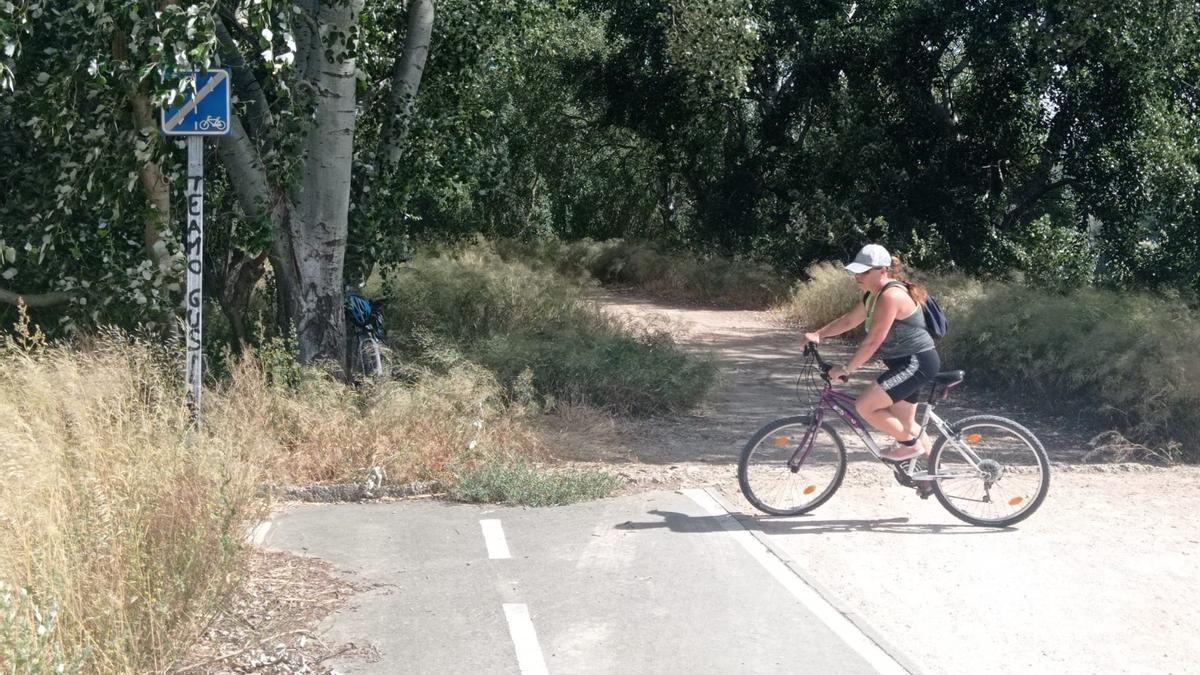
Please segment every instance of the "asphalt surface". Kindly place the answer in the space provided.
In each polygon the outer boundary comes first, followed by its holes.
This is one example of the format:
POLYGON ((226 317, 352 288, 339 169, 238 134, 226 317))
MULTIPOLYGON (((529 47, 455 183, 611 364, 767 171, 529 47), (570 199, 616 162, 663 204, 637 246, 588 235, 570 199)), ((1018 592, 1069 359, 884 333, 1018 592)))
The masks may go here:
POLYGON ((330 640, 374 645, 379 659, 336 662, 339 673, 901 673, 918 669, 811 580, 804 579, 768 538, 727 513, 714 493, 692 490, 638 494, 556 508, 497 508, 419 500, 389 503, 295 506, 275 516, 270 527, 259 531, 264 546, 323 558, 368 589, 322 626, 330 640))

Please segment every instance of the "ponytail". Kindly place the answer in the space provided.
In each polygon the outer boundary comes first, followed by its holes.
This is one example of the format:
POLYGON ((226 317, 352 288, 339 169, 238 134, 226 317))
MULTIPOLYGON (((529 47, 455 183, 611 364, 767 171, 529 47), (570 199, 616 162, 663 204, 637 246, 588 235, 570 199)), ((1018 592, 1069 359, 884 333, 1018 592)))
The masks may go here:
POLYGON ((928 296, 928 294, 924 286, 913 282, 909 280, 901 260, 898 256, 892 255, 892 263, 889 269, 889 276, 893 279, 904 283, 911 297, 918 305, 923 304, 928 296))

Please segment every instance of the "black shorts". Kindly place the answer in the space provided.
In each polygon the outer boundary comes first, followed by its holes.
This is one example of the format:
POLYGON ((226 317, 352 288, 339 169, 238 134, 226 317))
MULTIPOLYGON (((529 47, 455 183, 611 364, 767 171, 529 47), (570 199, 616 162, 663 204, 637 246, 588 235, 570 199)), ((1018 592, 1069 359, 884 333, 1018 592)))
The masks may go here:
POLYGON ((917 402, 920 389, 929 382, 940 370, 940 358, 935 348, 914 355, 883 360, 887 370, 877 377, 877 382, 894 403, 903 400, 913 403, 917 402))

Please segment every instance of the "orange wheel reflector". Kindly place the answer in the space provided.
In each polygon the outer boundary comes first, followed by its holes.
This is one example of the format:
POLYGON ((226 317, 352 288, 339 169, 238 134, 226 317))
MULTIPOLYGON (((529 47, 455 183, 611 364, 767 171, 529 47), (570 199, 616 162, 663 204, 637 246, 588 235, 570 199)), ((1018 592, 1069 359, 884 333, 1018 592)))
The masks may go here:
POLYGON ((979 434, 975 433, 973 434, 969 434, 966 438, 966 442, 973 444, 980 442, 983 437, 979 434))
POLYGON ((1024 498, 1020 496, 1016 496, 1009 500, 1009 504, 1015 506, 1021 503, 1024 498))
POLYGON ((813 493, 816 489, 816 485, 808 485, 802 492, 806 495, 813 493))
POLYGON ((788 444, 790 440, 788 437, 779 437, 774 440, 774 444, 778 446, 783 446, 788 444))

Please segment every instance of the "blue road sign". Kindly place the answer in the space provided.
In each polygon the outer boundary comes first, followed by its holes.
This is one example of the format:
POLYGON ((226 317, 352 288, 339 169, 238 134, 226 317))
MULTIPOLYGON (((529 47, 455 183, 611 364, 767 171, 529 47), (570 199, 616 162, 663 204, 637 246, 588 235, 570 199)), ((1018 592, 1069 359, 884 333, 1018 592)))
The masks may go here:
POLYGON ((190 87, 184 92, 184 100, 180 105, 163 109, 161 115, 161 125, 163 133, 169 135, 224 135, 229 133, 231 116, 230 107, 230 72, 225 69, 214 69, 204 73, 197 71, 183 74, 192 76, 195 82, 194 89, 190 87))

